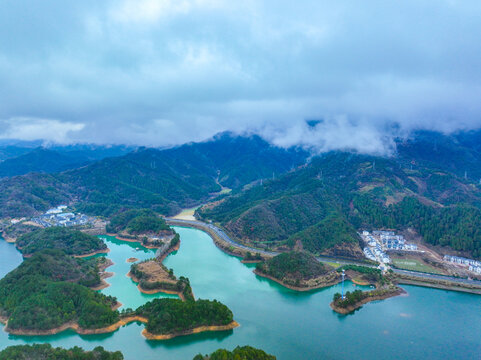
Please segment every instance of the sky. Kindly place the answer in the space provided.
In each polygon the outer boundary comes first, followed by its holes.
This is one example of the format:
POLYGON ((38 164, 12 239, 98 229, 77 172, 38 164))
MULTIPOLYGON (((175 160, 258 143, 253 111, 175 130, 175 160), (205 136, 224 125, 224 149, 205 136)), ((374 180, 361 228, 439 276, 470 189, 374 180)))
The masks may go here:
POLYGON ((302 145, 316 150, 353 149, 367 153, 388 153, 393 150, 393 136, 408 136, 414 128, 450 132, 481 127, 481 2, 477 0, 377 0, 296 1, 274 0, 223 1, 219 0, 81 0, 5 0, 0 2, 0 139, 42 140, 58 143, 87 143, 163 146, 203 140, 223 130, 242 134, 256 133, 279 146, 302 145), (309 126, 305 120, 321 120, 314 126, 309 126))

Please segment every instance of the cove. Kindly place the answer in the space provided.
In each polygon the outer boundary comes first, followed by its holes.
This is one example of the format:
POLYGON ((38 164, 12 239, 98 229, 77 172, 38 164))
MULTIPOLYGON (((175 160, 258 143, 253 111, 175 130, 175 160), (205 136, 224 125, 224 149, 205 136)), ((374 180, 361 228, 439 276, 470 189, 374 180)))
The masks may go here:
MULTIPOLYGON (((168 256, 164 263, 169 268, 173 268, 176 275, 189 277, 196 298, 218 299, 230 307, 241 326, 233 331, 200 334, 158 342, 145 340, 140 333, 143 328, 141 324, 130 324, 111 334, 81 336, 69 331, 54 336, 38 337, 27 337, 11 336, 0 329, 0 348, 16 344, 40 342, 49 342, 54 346, 71 347, 77 345, 89 350, 100 345, 109 350, 121 350, 127 360, 143 359, 148 360, 176 359, 191 360, 196 353, 208 353, 218 348, 233 348, 238 345, 250 345, 261 348, 283 360, 292 359, 421 359, 441 358, 478 359, 481 352, 481 296, 412 286, 403 286, 408 295, 370 303, 352 315, 344 316, 334 313, 329 306, 333 294, 340 291, 340 285, 321 290, 304 293, 297 293, 252 273, 253 265, 243 265, 239 260, 220 251, 207 234, 195 229, 175 228, 181 237, 181 250, 168 256)), ((106 236, 107 245, 111 250, 107 256, 116 264, 106 270, 116 274, 106 281, 112 285, 101 292, 115 296, 127 307, 136 307, 154 297, 166 296, 160 294, 150 295, 140 294, 132 280, 125 276, 131 266, 124 261, 130 257, 145 259, 153 257, 154 251, 142 248, 139 244, 120 241, 106 236)), ((22 258, 12 245, 0 240, 0 271, 7 272, 17 266, 22 258)), ((347 289, 352 291, 353 285, 348 283, 347 289)))

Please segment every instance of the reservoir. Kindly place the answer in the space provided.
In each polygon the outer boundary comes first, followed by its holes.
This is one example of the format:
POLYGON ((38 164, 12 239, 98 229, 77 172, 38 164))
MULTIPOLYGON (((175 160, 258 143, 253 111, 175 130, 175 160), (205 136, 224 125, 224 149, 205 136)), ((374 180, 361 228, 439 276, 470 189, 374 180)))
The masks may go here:
MULTIPOLYGON (((169 255, 163 264, 173 269, 177 277, 184 276, 189 278, 196 298, 216 299, 224 303, 233 311, 235 320, 240 323, 240 327, 226 332, 206 333, 181 337, 166 341, 148 341, 140 335, 144 325, 132 323, 111 334, 81 336, 71 331, 51 336, 32 337, 14 336, 5 333, 0 324, 0 349, 16 344, 49 342, 54 346, 70 347, 75 346, 91 349, 99 345, 109 350, 121 350, 127 360, 164 360, 176 359, 189 360, 199 353, 207 354, 218 348, 232 349, 238 345, 249 345, 260 348, 277 356, 279 360, 298 359, 425 359, 453 358, 460 359, 479 359, 481 352, 481 297, 476 295, 404 285, 407 295, 369 303, 353 314, 345 316, 336 314, 329 306, 334 292, 340 292, 340 285, 305 293, 297 293, 269 280, 256 276, 252 271, 254 266, 242 264, 239 260, 220 251, 206 233, 195 229, 175 228, 181 237, 180 250, 169 255)), ((139 244, 121 241, 111 237, 104 236, 111 251, 107 255, 115 264, 106 270, 116 274, 106 281, 112 285, 101 292, 117 297, 124 307, 135 308, 153 298, 170 296, 161 294, 151 295, 141 294, 131 279, 126 276, 130 266, 126 261, 130 256, 142 260, 154 257, 154 250, 143 249, 139 244)), ((21 263, 21 256, 14 246, 0 239, 0 275, 3 276, 21 263)), ((345 288, 352 291, 353 285, 349 282, 345 288)))

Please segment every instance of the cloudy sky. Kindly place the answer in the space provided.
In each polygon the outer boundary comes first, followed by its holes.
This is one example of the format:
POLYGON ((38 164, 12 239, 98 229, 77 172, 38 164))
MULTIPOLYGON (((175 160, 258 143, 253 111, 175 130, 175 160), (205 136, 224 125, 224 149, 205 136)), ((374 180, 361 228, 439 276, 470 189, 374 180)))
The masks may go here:
POLYGON ((371 1, 347 0, 325 1, 244 0, 240 1, 200 0, 119 0, 115 1, 5 0, 0 2, 0 138, 39 139, 56 142, 126 143, 159 146, 205 139, 220 131, 257 132, 278 145, 302 144, 320 149, 355 148, 365 152, 385 152, 391 147, 391 133, 404 134, 415 128, 434 129, 446 132, 481 127, 481 2, 477 0, 435 0, 371 1), (308 119, 323 119, 315 128, 305 125, 308 119))

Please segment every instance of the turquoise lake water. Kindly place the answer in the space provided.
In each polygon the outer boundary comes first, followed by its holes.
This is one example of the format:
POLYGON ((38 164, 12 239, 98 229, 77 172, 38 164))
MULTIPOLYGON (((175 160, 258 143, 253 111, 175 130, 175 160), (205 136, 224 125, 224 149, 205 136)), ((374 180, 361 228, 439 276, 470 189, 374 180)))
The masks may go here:
MULTIPOLYGON (((257 276, 252 271, 254 265, 244 265, 236 258, 226 254, 217 249, 208 235, 196 229, 176 228, 181 237, 181 246, 179 251, 170 255, 165 261, 166 267, 173 268, 176 275, 189 277, 196 298, 216 299, 228 305, 241 326, 231 331, 199 334, 165 341, 147 341, 140 335, 144 325, 135 323, 125 326, 112 334, 80 336, 71 331, 52 336, 26 337, 8 335, 0 327, 0 349, 13 344, 48 342, 55 346, 70 347, 77 345, 89 350, 100 345, 109 350, 121 350, 127 360, 161 360, 174 359, 190 360, 198 353, 208 353, 218 348, 231 349, 238 345, 250 345, 261 348, 283 360, 292 359, 481 359, 481 296, 412 286, 403 286, 408 295, 370 303, 351 315, 341 316, 331 310, 329 304, 334 293, 340 291, 340 285, 321 290, 305 293, 299 293, 286 289, 271 281, 257 276)), ((145 295, 140 293, 131 279, 126 276, 130 266, 125 260, 130 257, 145 259, 153 257, 155 251, 142 248, 138 244, 121 241, 105 236, 110 252, 107 256, 116 264, 107 270, 116 274, 106 280, 112 285, 101 292, 117 297, 124 306, 134 308, 155 297, 166 297, 166 295, 145 295)), ((21 263, 21 257, 14 246, 0 239, 0 277, 21 263)), ((353 285, 349 283, 347 289, 352 289, 353 285)))

